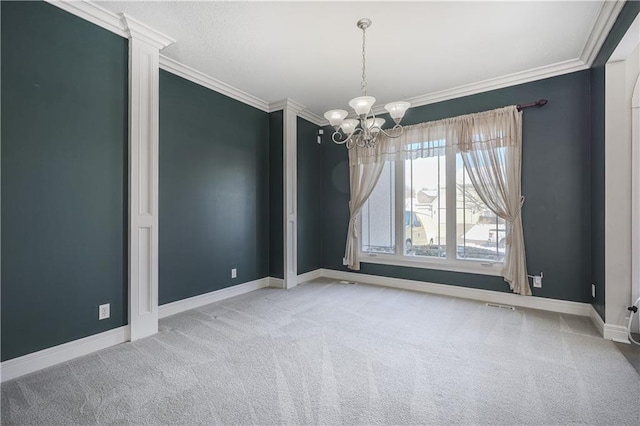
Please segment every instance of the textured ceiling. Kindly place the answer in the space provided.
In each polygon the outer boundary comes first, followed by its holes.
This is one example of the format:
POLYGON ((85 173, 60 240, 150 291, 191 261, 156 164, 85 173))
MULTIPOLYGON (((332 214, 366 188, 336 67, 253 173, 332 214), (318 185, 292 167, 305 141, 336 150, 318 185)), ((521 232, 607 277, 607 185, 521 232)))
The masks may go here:
POLYGON ((414 97, 574 59, 580 56, 602 6, 602 1, 539 2, 212 2, 164 1, 160 2, 96 2, 101 6, 115 13, 124 12, 178 41, 161 52, 166 56, 269 102, 277 101, 287 97, 299 102, 318 115, 331 108, 346 108, 350 98, 360 95, 361 55, 361 31, 354 25, 359 18, 368 17, 374 22, 367 34, 367 75, 369 94, 378 98, 377 104, 414 97))

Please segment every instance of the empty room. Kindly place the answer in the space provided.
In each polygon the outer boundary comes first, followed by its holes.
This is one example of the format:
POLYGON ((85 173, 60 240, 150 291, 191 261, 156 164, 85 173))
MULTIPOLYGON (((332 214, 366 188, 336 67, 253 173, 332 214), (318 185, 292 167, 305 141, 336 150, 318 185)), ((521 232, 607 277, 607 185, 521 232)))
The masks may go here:
POLYGON ((0 413, 2 425, 304 425, 472 425, 640 425, 640 1, 163 1, 0 1, 1 159, 0 413))

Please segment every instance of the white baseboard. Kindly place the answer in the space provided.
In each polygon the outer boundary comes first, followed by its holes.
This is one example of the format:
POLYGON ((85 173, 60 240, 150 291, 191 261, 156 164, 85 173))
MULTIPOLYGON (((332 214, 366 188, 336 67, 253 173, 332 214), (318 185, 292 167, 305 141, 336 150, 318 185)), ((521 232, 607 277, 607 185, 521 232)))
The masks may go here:
POLYGON ((299 284, 315 279, 322 277, 322 269, 318 269, 311 271, 297 276, 297 283, 299 284))
MULTIPOLYGON (((296 285, 318 278, 322 277, 322 269, 317 269, 303 274, 297 275, 296 285)), ((269 277, 269 287, 280 289, 284 289, 285 287, 284 280, 279 278, 269 277)))
POLYGON ((284 289, 284 280, 280 278, 269 277, 269 287, 274 288, 280 289, 284 289))
POLYGON ((271 278, 266 277, 260 279, 217 290, 204 294, 173 302, 159 306, 159 319, 163 318, 192 309, 250 292, 262 288, 269 287, 271 283, 271 278))
POLYGON ((0 363, 0 370, 1 382, 11 380, 27 374, 95 352, 130 340, 130 334, 128 325, 121 327, 49 348, 0 363))
POLYGON ((604 326, 603 337, 606 339, 621 343, 625 343, 629 344, 630 342, 628 338, 628 332, 627 327, 618 325, 609 324, 605 323, 604 326))
POLYGON ((501 304, 548 311, 589 317, 592 307, 589 303, 574 302, 530 296, 524 296, 507 293, 449 285, 371 275, 326 269, 322 269, 322 276, 338 280, 353 281, 368 284, 416 291, 450 296, 501 304))
POLYGON ((599 313, 597 312, 593 306, 591 306, 590 315, 590 317, 593 323, 599 331, 600 335, 604 337, 605 332, 604 334, 605 325, 604 321, 601 317, 599 313))

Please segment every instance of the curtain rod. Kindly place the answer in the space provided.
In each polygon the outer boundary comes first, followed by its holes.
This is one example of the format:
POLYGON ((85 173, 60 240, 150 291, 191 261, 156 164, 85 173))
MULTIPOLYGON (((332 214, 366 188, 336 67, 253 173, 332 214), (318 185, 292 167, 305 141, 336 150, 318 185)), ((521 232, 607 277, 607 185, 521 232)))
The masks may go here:
POLYGON ((516 105, 518 111, 521 111, 526 108, 535 107, 541 107, 547 104, 549 100, 545 99, 541 99, 527 104, 520 105, 522 104, 520 104, 516 105))

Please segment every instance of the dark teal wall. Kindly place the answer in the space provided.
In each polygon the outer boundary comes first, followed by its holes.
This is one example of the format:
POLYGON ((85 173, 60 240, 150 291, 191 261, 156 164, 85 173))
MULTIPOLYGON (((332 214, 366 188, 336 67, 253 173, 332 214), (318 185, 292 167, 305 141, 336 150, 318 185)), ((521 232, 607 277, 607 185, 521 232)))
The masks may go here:
POLYGON ((591 139, 590 143, 591 159, 591 218, 590 231, 592 239, 591 262, 591 282, 596 285, 596 297, 592 301, 593 306, 603 319, 605 318, 605 64, 640 11, 640 1, 628 1, 624 6, 599 52, 591 69, 590 81, 591 85, 591 139))
POLYGON ((321 195, 322 191, 321 160, 322 151, 321 146, 317 141, 318 133, 320 127, 301 118, 297 118, 297 125, 297 231, 297 273, 301 274, 321 268, 321 248, 322 240, 321 236, 322 208, 322 202, 321 195))
MULTIPOLYGON (((407 125, 488 110, 508 105, 530 102, 545 97, 550 103, 542 108, 525 110, 523 122, 523 147, 522 190, 527 200, 523 208, 523 222, 529 274, 544 272, 543 289, 532 289, 535 296, 583 302, 590 301, 589 279, 590 235, 590 169, 589 165, 590 115, 590 71, 579 72, 466 97, 410 109, 403 123, 407 125)), ((331 130, 327 128, 323 151, 322 173, 325 180, 323 187, 323 268, 345 270, 342 264, 348 219, 348 159, 344 146, 338 146, 330 141, 331 130)), ((509 286, 499 277, 362 263, 361 273, 371 274, 507 292, 509 286)))
POLYGON ((283 158, 283 111, 281 110, 269 114, 269 229, 269 277, 284 279, 284 253, 283 228, 284 214, 283 181, 284 177, 283 158))
POLYGON ((126 179, 127 127, 127 67, 128 45, 126 40, 46 3, 20 2, 1 2, 1 31, 2 129, 1 134, 2 270, 1 327, 2 361, 121 326, 127 323, 126 179), (98 304, 111 303, 111 318, 98 321, 98 304))
POLYGON ((162 70, 160 76, 159 253, 159 303, 163 304, 269 276, 269 236, 268 137, 269 125, 268 114, 162 70), (231 268, 237 268, 237 278, 231 279, 231 268))

